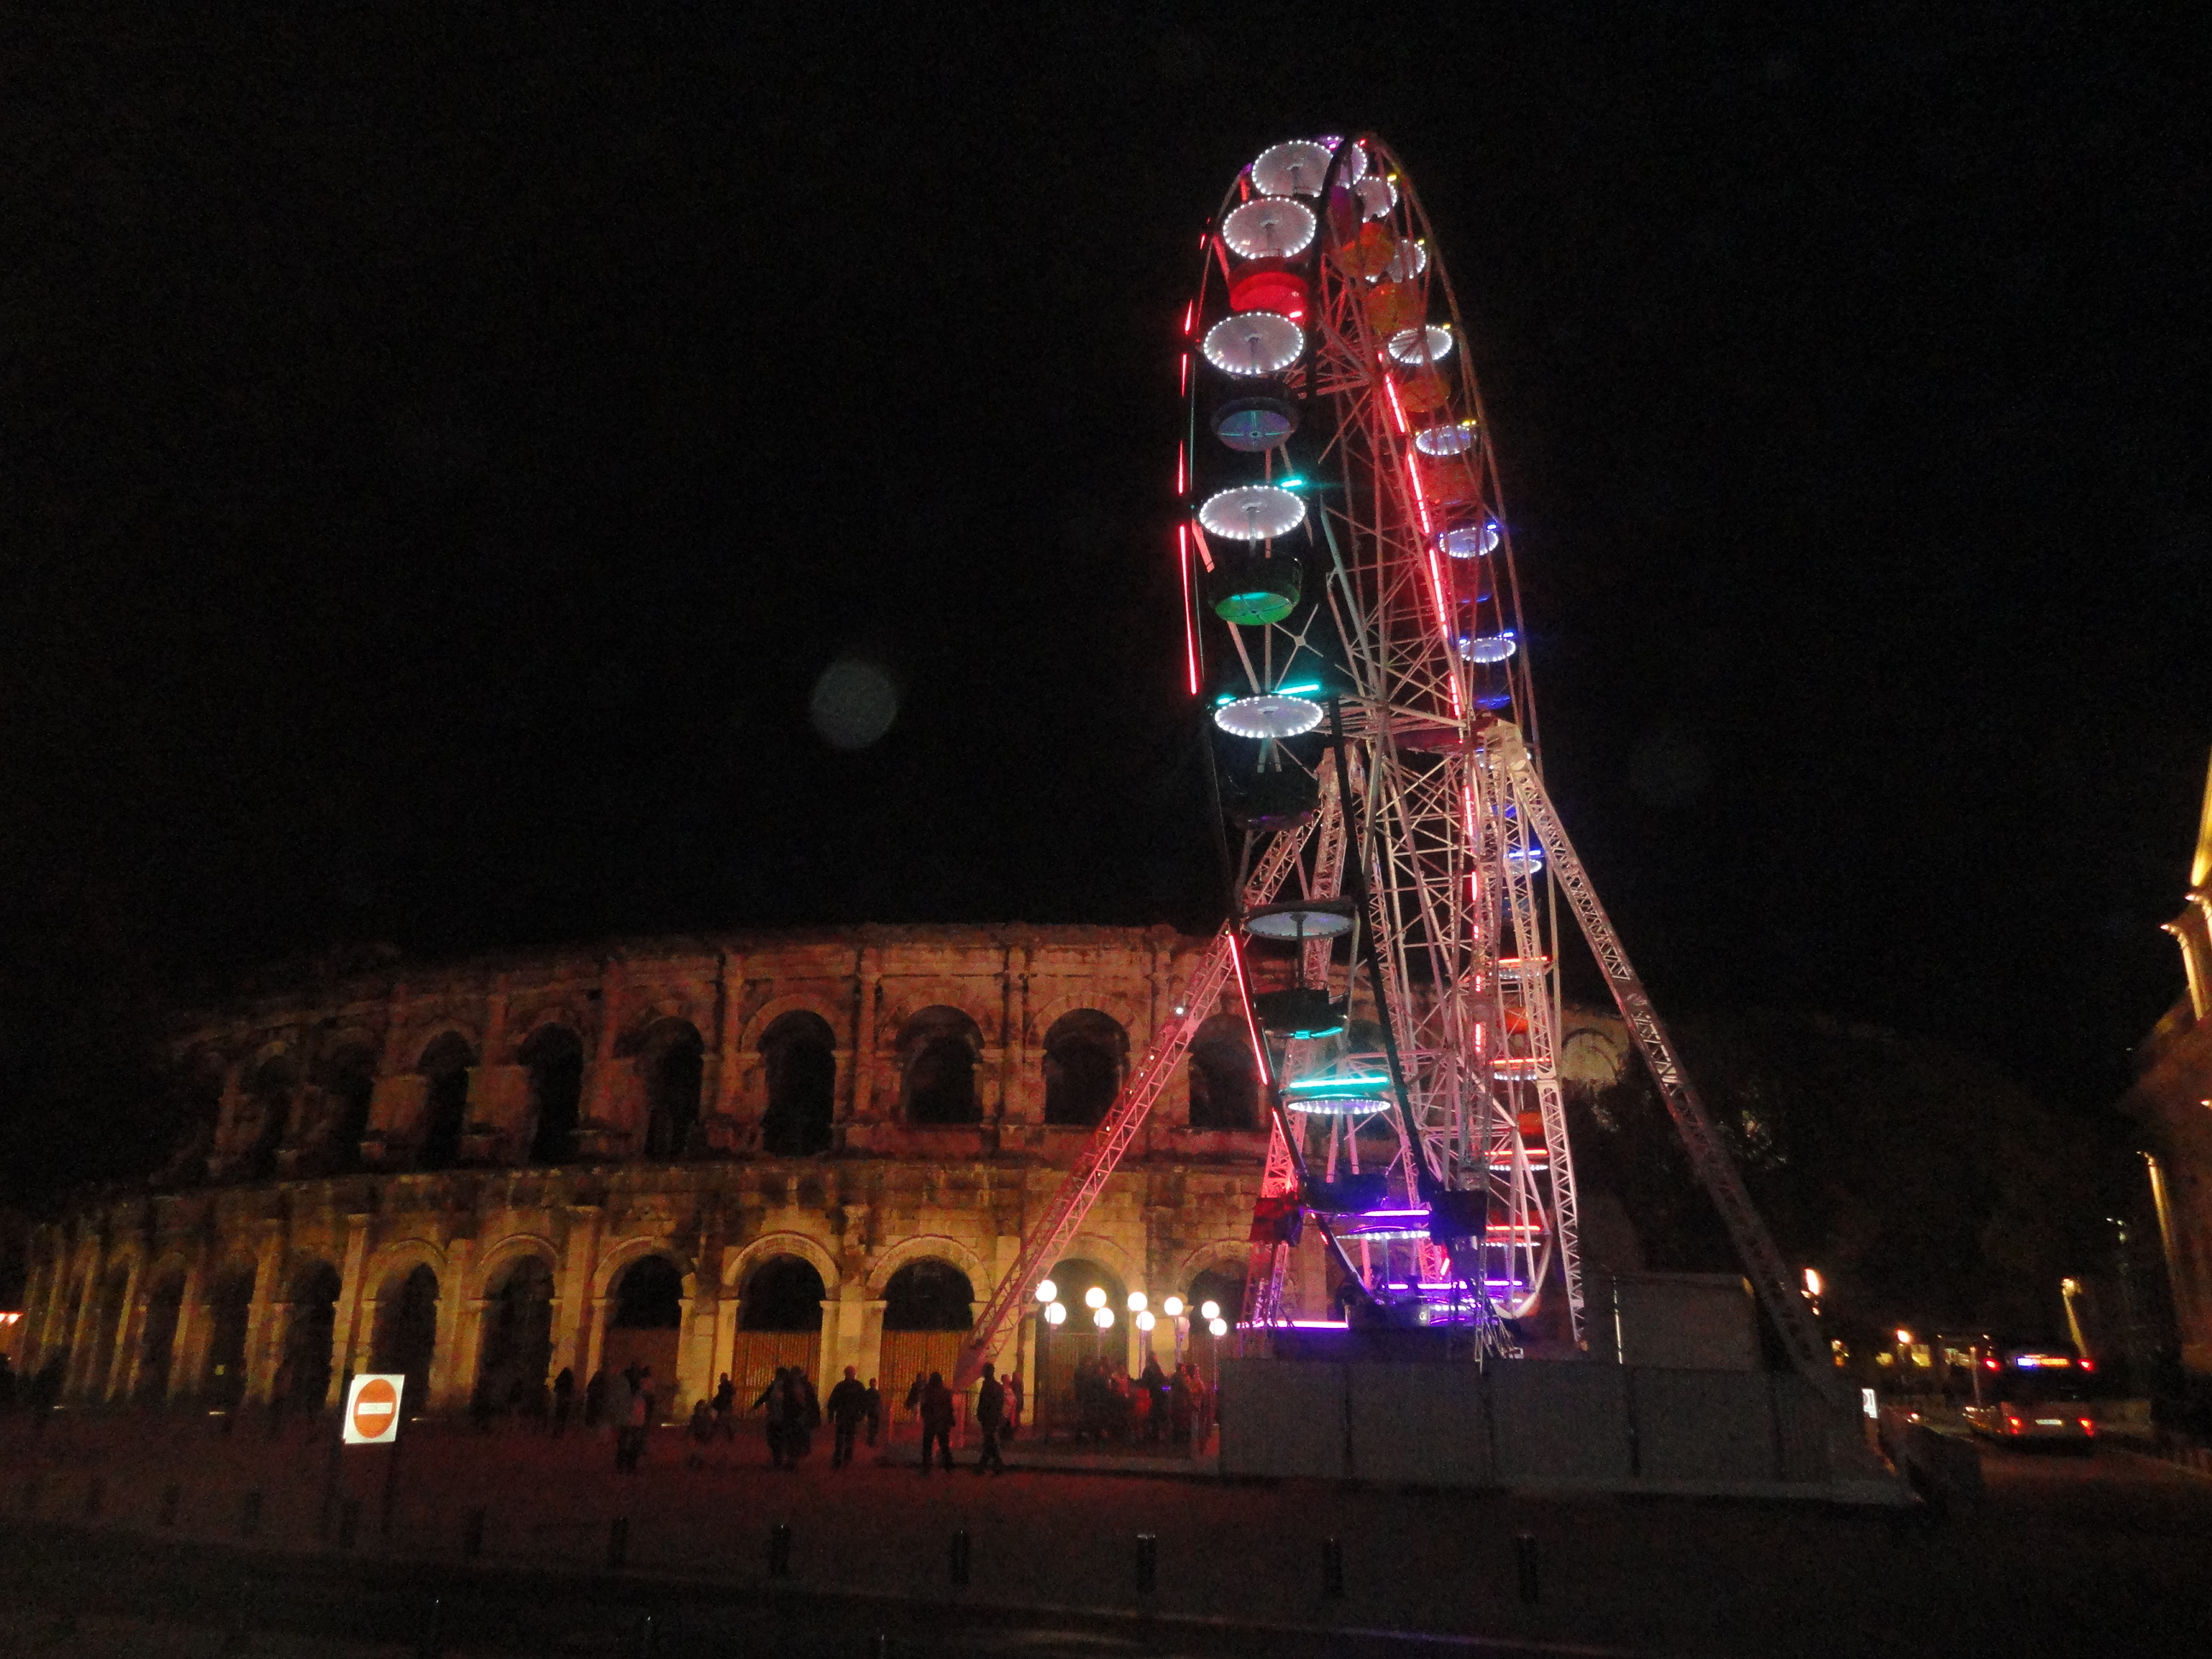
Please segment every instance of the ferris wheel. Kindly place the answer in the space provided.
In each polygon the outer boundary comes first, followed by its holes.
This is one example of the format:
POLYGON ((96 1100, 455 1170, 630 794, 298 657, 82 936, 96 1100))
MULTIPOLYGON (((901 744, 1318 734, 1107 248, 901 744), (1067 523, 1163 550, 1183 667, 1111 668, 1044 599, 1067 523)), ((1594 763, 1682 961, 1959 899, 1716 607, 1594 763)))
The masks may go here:
POLYGON ((1188 687, 1211 705, 1212 749, 1233 859, 1249 870, 1272 842, 1295 842, 1282 896, 1243 916, 1264 1067, 1281 1101, 1268 1205, 1280 1236, 1255 1246, 1247 1318, 1273 1319, 1289 1238, 1309 1220, 1323 1231, 1345 1282, 1376 1305, 1476 1324, 1530 1319, 1551 1290, 1565 1303, 1560 1334, 1579 1340, 1583 1300, 1572 1166, 1556 1071, 1557 983, 1542 853, 1513 784, 1533 769, 1534 711, 1513 555, 1464 324, 1420 200, 1396 156, 1372 136, 1279 143, 1238 173, 1203 242, 1182 370, 1187 413, 1177 474, 1189 517, 1182 549, 1188 687))
POLYGON ((1203 1022, 1218 1005, 1242 1011, 1271 1135, 1240 1324, 1249 1333, 1284 1321, 1285 1267, 1309 1225, 1322 1236, 1333 1295, 1346 1317, 1464 1330, 1478 1352, 1510 1352, 1535 1325, 1580 1344, 1584 1320, 1575 1177, 1557 1065, 1559 910, 1571 914, 1656 1080, 1687 1154, 1797 1370, 1819 1381, 1830 1371, 1811 1312, 1750 1200, 1544 789, 1514 553, 1463 319, 1426 215, 1400 160, 1373 134, 1280 142, 1240 171, 1199 243, 1199 281, 1182 320, 1177 535, 1188 691, 1204 710, 1232 912, 978 1321, 957 1370, 963 1387, 1101 1193, 1203 1022))

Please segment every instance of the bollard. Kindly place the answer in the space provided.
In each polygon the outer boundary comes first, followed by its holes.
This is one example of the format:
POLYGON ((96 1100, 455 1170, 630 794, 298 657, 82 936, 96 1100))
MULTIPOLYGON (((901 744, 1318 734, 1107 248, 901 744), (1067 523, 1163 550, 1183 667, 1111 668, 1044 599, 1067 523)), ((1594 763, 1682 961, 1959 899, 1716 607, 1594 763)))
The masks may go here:
POLYGON ((262 1514, 264 1495, 260 1490, 249 1490, 243 1497, 239 1523, 239 1533, 241 1537, 252 1538, 258 1534, 262 1514))
POLYGON ((628 1554, 629 1525, 627 1516, 617 1516, 611 1520, 609 1538, 607 1564, 611 1570, 621 1570, 625 1566, 628 1554))
POLYGON ((416 1646, 416 1659, 439 1659, 441 1649, 441 1598, 434 1595, 430 1599, 422 1635, 416 1646))
POLYGON ((951 1582, 957 1586, 965 1586, 969 1583, 970 1536, 966 1528, 960 1528, 952 1534, 951 1547, 951 1582))
POLYGON ((641 1620, 636 1659, 653 1659, 658 1634, 657 1621, 654 1615, 647 1613, 641 1620))
POLYGON ((158 1524, 164 1528, 173 1528, 177 1523, 182 1491, 179 1485, 173 1483, 164 1487, 161 1496, 158 1513, 158 1524))
POLYGON ((1523 1532, 1516 1534, 1514 1540, 1520 1600, 1525 1603, 1536 1603, 1540 1598, 1540 1587, 1537 1547, 1534 1534, 1523 1532))
POLYGON ((337 1543, 340 1551, 350 1551, 356 1545, 361 1514, 361 1504, 358 1499, 348 1498, 342 1501, 339 1510, 337 1543))
POLYGON ((476 1561, 483 1553, 487 1511, 481 1507, 468 1511, 465 1522, 462 1547, 463 1559, 467 1561, 476 1561))
POLYGON ((775 1523, 771 1529, 769 1547, 769 1577, 777 1578, 789 1577, 793 1534, 792 1527, 787 1523, 775 1523))
POLYGON ((1331 1536, 1324 1540, 1322 1569, 1322 1595, 1325 1599, 1343 1599, 1346 1595, 1345 1571, 1341 1540, 1339 1537, 1331 1536))
POLYGON ((1156 1534, 1139 1534, 1136 1539, 1136 1588, 1139 1594, 1151 1594, 1156 1589, 1158 1553, 1158 1540, 1156 1534))
POLYGON ((83 1505, 83 1518, 89 1521, 97 1519, 100 1514, 104 1493, 103 1482, 100 1476, 93 1476, 88 1484, 83 1505))

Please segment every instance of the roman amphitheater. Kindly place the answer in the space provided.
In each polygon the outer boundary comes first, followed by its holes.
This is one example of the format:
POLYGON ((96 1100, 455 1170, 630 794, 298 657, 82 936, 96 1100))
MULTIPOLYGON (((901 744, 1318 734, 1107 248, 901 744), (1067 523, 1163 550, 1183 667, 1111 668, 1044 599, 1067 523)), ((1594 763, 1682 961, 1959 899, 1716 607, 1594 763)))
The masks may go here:
MULTIPOLYGON (((434 1412, 535 1397, 550 1376, 644 1362, 663 1380, 663 1409, 679 1415, 725 1372, 753 1391, 781 1363, 833 1377, 849 1364, 898 1397, 916 1370, 943 1370, 1173 1000, 1205 942, 1157 927, 915 927, 655 940, 312 979, 179 1022, 167 1055, 181 1136, 161 1170, 137 1188, 88 1194, 33 1237, 21 1364, 57 1365, 66 1401, 205 1407, 331 1403, 349 1370, 406 1373, 410 1406, 434 1412)), ((1130 1291, 1236 1301, 1267 1141, 1242 1022, 1217 1014, 1207 1024, 1057 1270, 1064 1296, 1100 1285, 1119 1309, 1130 1291)), ((1079 1357, 1173 1346, 1172 1326, 1052 1328, 1031 1315, 1010 1327, 998 1352, 1042 1402, 1079 1357)), ((1567 1039, 1585 1068, 1618 1068, 1619 1036, 1589 1024, 1567 1039)), ((1318 1310, 1324 1289, 1316 1255, 1294 1269, 1293 1298, 1318 1310)))

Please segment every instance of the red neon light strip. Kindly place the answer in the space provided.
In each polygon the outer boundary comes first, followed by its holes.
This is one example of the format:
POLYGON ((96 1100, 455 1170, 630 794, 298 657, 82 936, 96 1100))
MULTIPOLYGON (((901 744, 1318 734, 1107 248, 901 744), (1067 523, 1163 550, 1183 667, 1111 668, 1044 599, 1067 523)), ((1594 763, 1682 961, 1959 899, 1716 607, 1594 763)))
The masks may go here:
POLYGON ((1408 423, 1401 404, 1395 380, 1385 374, 1384 384, 1398 431, 1402 435, 1408 431, 1408 423))
POLYGON ((1187 493, 1187 446, 1179 441, 1177 454, 1176 492, 1179 500, 1187 493))
POLYGON ((1179 395, 1184 395, 1188 393, 1191 357, 1188 353, 1184 353, 1181 358, 1179 395))
POLYGON ((1178 561, 1183 595, 1183 608, 1186 632, 1188 684, 1190 695, 1196 696, 1200 690, 1200 676, 1191 580, 1188 525, 1178 524, 1178 561))
MULTIPOLYGON (((1187 303, 1186 312, 1182 325, 1182 332, 1187 338, 1190 335, 1194 319, 1195 302, 1194 300, 1187 303)), ((1204 245, 1204 239, 1201 239, 1201 248, 1204 245)))
POLYGON ((1275 1088, 1270 1060, 1253 1009, 1253 1000, 1239 940, 1231 922, 1229 935, 1232 965, 1238 986, 1241 1009, 1243 1014, 1262 1085, 1272 1101, 1275 1088))

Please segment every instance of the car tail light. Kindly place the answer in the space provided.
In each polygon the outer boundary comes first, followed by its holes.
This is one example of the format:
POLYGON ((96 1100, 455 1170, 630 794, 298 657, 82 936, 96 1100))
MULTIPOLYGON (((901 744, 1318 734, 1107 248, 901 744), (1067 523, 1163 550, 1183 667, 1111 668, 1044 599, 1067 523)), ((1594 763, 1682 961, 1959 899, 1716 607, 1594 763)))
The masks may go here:
POLYGON ((2007 1415, 2006 1420, 2008 1433, 2019 1434, 2022 1428, 2021 1419, 2016 1417, 2007 1415))
POLYGON ((2096 1426, 2094 1418, 2083 1417, 2078 1419, 2080 1425, 2086 1435, 2094 1438, 2096 1432, 2096 1426))

